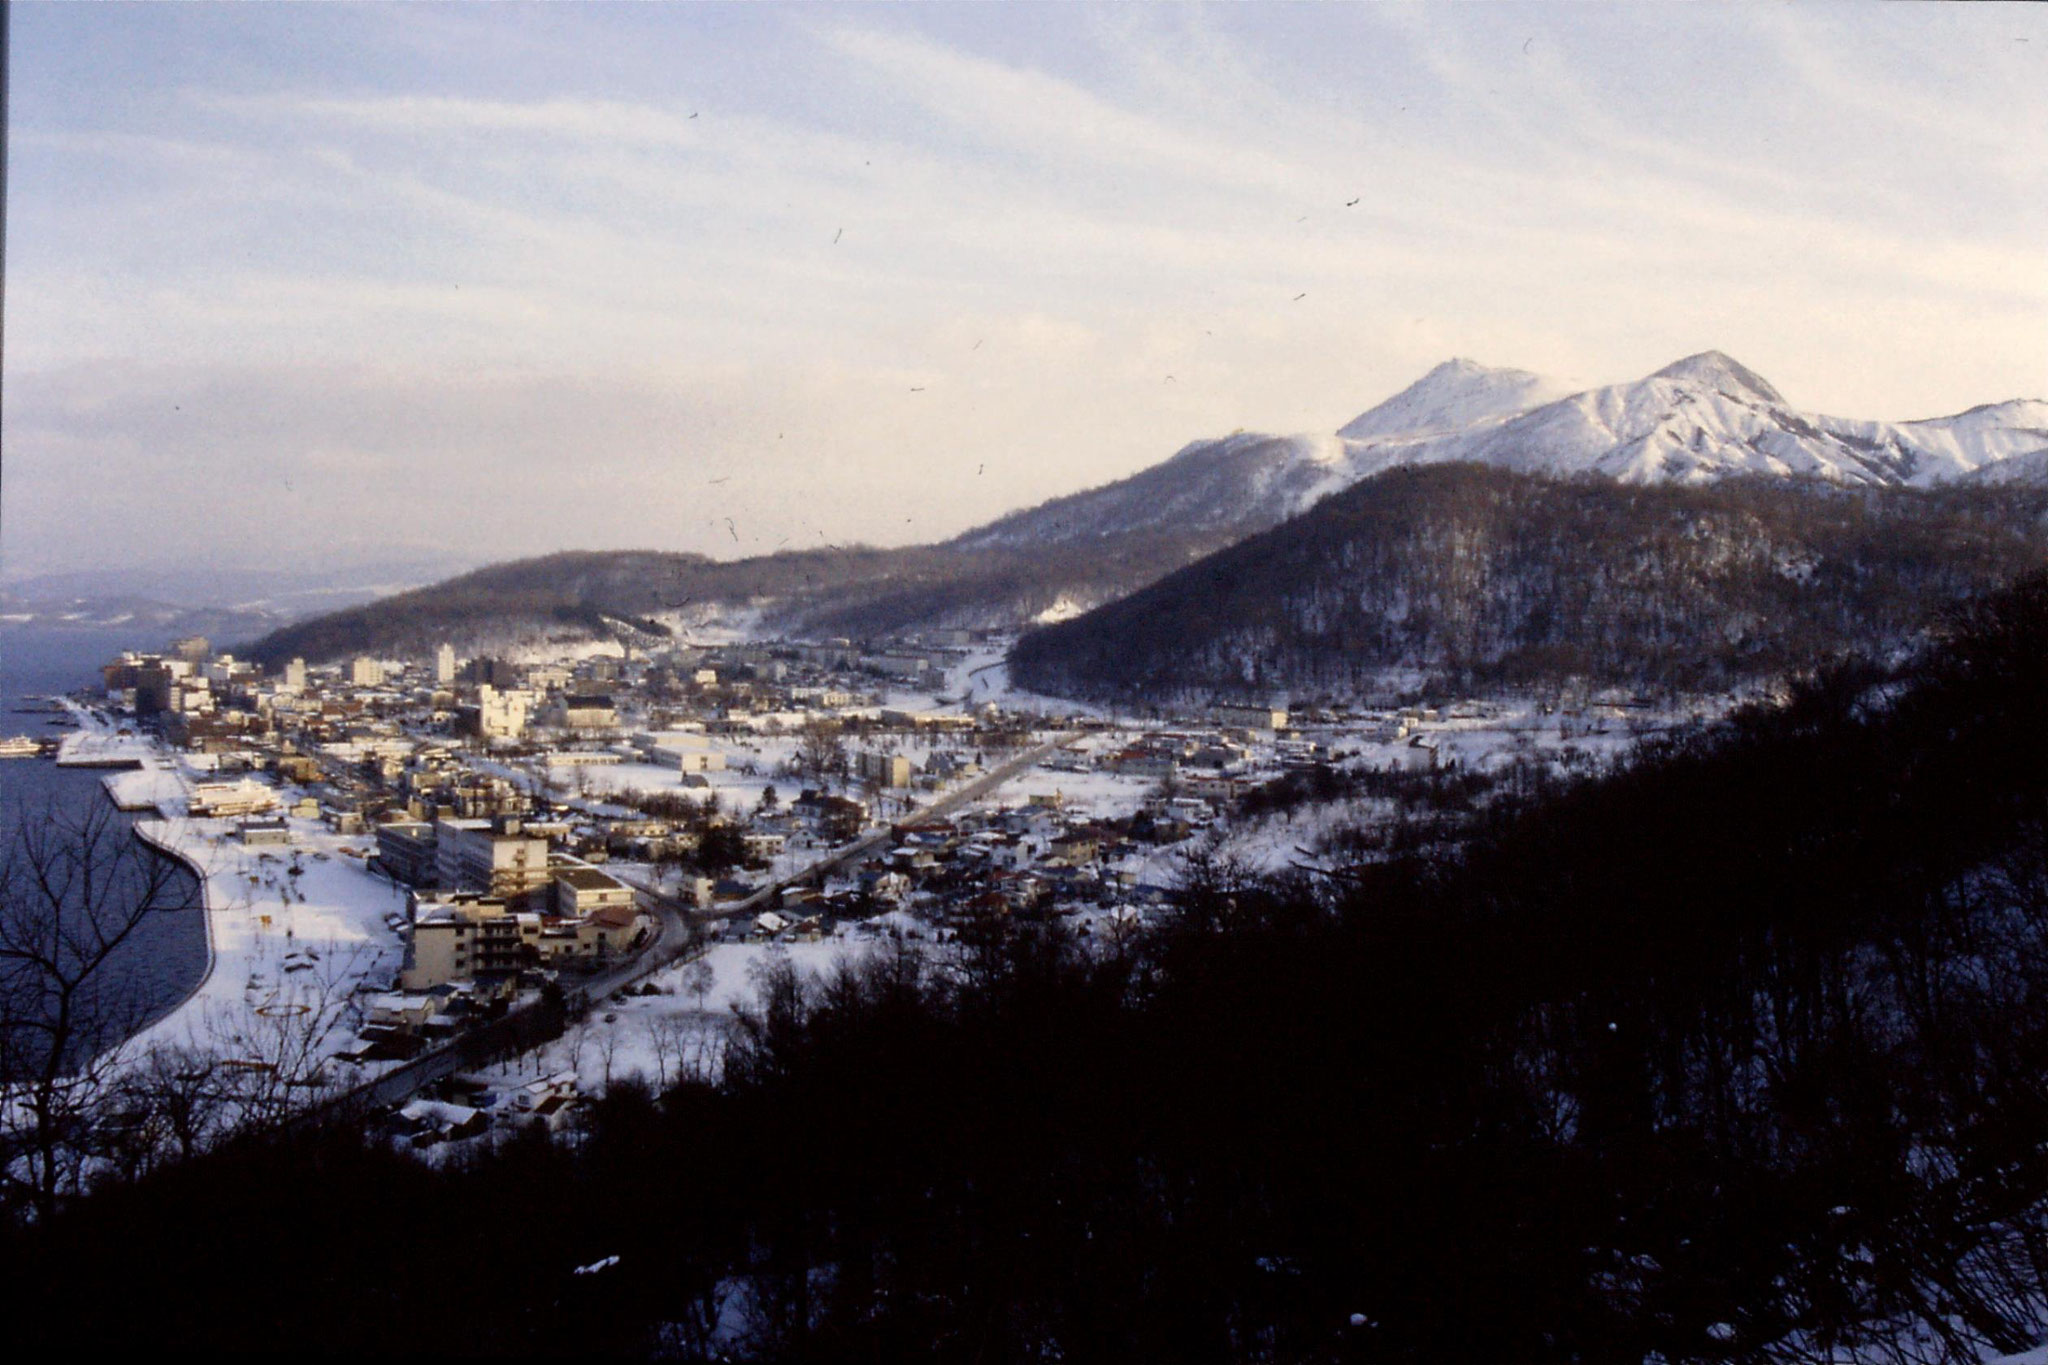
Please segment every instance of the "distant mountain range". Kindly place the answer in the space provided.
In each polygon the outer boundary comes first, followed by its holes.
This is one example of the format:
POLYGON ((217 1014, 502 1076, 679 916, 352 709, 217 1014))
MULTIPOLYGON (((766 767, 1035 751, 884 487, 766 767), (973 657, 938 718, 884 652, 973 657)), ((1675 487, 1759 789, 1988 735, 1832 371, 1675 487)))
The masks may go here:
POLYGON ((1273 529, 1331 496, 1395 468, 1473 463, 1550 479, 1589 476, 1624 485, 1707 485, 1733 477, 1815 482, 1843 488, 1922 489, 1961 483, 2038 483, 2048 478, 2048 402, 2018 399, 1926 421, 1888 422, 1836 418, 1795 410, 1769 382, 1725 354, 1708 350, 1629 383, 1585 390, 1527 372, 1450 360, 1334 432, 1293 436, 1245 433, 1192 443, 1167 460, 1125 479, 1014 513, 939 545, 890 550, 813 551, 722 563, 698 556, 632 552, 556 556, 504 565, 275 631, 252 647, 260 658, 327 657, 364 650, 417 651, 445 638, 475 649, 541 633, 604 633, 625 617, 645 628, 877 634, 939 624, 988 626, 1060 621, 1110 603, 1231 544, 1273 529))
POLYGON ((13 575, 0 585, 0 634, 9 630, 112 631, 131 635, 137 647, 151 648, 177 636, 200 634, 217 641, 246 639, 311 615, 329 613, 443 578, 465 566, 462 560, 443 554, 381 558, 302 569, 253 568, 196 560, 178 564, 13 575))
POLYGON ((1521 370, 1492 369, 1461 358, 1442 363, 1407 388, 1330 434, 1283 436, 1240 434, 1190 444, 1167 461, 1124 480, 1005 517, 954 541, 966 547, 1075 542, 1142 529, 1197 526, 1259 531, 1306 510, 1324 497, 1393 467, 1469 462, 1555 477, 1592 473, 1627 483, 1705 483, 1736 475, 1811 477, 1840 485, 1925 486, 1978 475, 2017 457, 2036 478, 2048 463, 2048 401, 2021 400, 1978 407, 1956 416, 1897 423, 1836 418, 1794 410, 1768 381, 1721 352, 1709 351, 1679 361, 1635 382, 1585 390, 1521 370))

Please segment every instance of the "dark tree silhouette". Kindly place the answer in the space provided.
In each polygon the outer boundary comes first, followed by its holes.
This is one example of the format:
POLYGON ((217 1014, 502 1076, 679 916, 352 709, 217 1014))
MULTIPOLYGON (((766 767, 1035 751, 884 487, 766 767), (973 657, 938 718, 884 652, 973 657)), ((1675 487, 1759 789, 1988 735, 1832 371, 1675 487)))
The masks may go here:
POLYGON ((53 1217, 61 1200, 80 1189, 81 1175, 101 1140, 116 1059, 111 1052, 141 1021, 133 979, 136 964, 123 953, 154 916, 199 910, 194 881, 172 862, 141 845, 107 804, 95 802, 82 814, 55 807, 14 814, 8 844, 0 856, 0 1084, 4 1089, 7 1192, 11 1200, 28 1206, 40 1221, 53 1217))

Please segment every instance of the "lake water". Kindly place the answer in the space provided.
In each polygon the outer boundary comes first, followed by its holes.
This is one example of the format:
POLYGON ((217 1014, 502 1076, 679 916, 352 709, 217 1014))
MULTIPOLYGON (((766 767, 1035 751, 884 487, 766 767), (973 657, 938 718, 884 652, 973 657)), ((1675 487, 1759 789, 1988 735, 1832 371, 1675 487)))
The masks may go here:
MULTIPOLYGON (((98 667, 124 648, 161 648, 165 641, 108 631, 74 631, 0 628, 0 735, 56 736, 66 733, 43 714, 15 714, 30 698, 65 693, 98 683, 98 667)), ((120 1018, 132 1031, 159 1017, 200 983, 207 964, 207 940, 203 912, 192 910, 151 915, 110 961, 105 976, 112 993, 101 1000, 106 1016, 120 1018)), ((23 821, 70 826, 94 814, 113 810, 100 782, 105 773, 86 769, 61 769, 48 759, 0 759, 0 850, 13 850, 23 821)), ((179 865, 172 900, 198 905, 198 881, 179 865)), ((131 846, 150 860, 157 856, 136 841, 131 846)), ((130 816, 114 816, 123 825, 133 824, 130 816)))

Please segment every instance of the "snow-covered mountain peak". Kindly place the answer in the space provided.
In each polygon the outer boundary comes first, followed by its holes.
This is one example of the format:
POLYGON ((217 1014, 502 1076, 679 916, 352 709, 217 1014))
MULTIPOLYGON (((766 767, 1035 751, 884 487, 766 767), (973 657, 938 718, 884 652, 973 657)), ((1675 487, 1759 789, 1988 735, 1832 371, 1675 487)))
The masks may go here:
POLYGON ((1492 368, 1462 357, 1444 361, 1396 395, 1364 413, 1340 429, 1338 435, 1348 441, 1379 441, 1468 429, 1476 424, 1496 422, 1575 392, 1575 386, 1518 369, 1492 368))
POLYGON ((1544 475, 1596 474, 1624 481, 1700 483, 1731 476, 1810 477, 1842 484, 1933 484, 1964 476, 1997 461, 2048 446, 2048 404, 2022 399, 1975 408, 1957 416, 1902 423, 1845 419, 1795 411, 1772 384, 1725 353, 1710 349, 1675 362, 1640 380, 1590 389, 1519 411, 1430 430, 1411 416, 1428 402, 1432 388, 1454 391, 1462 384, 1490 385, 1489 375, 1463 365, 1443 366, 1345 431, 1367 433, 1347 440, 1354 481, 1398 465, 1474 461, 1544 475))
POLYGON ((1692 382, 1735 397, 1749 396, 1773 404, 1785 404, 1786 400, 1767 380, 1721 351, 1708 350, 1681 359, 1655 372, 1651 377, 1692 382))

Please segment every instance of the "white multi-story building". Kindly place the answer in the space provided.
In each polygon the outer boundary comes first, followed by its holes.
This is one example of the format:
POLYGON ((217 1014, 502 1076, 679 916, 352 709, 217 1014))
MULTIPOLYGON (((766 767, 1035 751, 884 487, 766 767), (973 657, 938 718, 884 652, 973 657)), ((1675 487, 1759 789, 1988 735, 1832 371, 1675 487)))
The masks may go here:
POLYGON ((710 738, 704 734, 686 731, 662 731, 637 734, 633 738, 633 744, 650 762, 675 766, 684 774, 726 771, 726 755, 714 747, 710 738))
POLYGON ((909 759, 902 754, 887 754, 864 751, 855 755, 856 774, 859 778, 878 787, 904 787, 909 786, 913 769, 909 759))
POLYGON ((440 685, 446 685, 454 682, 456 667, 456 658, 452 645, 443 642, 436 651, 434 673, 435 682, 440 685))
POLYGON ((526 731, 534 697, 531 692, 522 689, 500 690, 486 683, 478 689, 478 735, 485 737, 518 737, 526 731))
POLYGON ((549 884, 552 875, 548 859, 548 841, 544 837, 523 833, 515 829, 500 830, 484 819, 442 819, 434 825, 437 882, 441 885, 501 897, 515 897, 549 884))
POLYGON ((1290 713, 1284 708, 1270 705, 1219 704, 1211 708, 1212 719, 1220 725, 1263 731, 1277 731, 1287 728, 1290 713))
POLYGON ((420 898, 415 901, 407 957, 399 983, 405 991, 424 991, 457 980, 472 979, 480 974, 516 972, 526 961, 521 920, 532 917, 511 914, 503 899, 466 893, 420 898))
POLYGON ((188 794, 188 813, 196 818, 230 818, 249 815, 273 809, 278 805, 275 791, 260 783, 245 779, 234 783, 194 783, 188 794))

